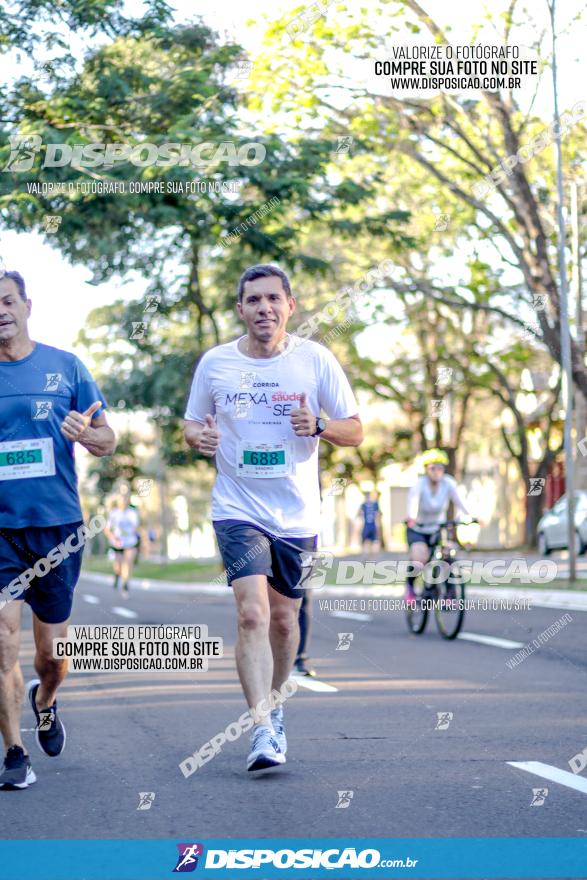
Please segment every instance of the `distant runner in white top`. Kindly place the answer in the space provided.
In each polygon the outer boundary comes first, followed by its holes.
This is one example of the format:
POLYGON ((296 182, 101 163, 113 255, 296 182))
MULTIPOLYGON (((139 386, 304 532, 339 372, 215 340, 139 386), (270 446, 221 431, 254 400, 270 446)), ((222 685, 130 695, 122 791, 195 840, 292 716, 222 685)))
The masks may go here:
MULTIPOLYGON (((410 560, 425 565, 429 560, 431 551, 435 546, 440 524, 445 521, 449 504, 452 501, 456 509, 472 517, 465 500, 459 490, 455 479, 444 472, 449 460, 447 455, 444 451, 435 448, 426 451, 423 456, 423 462, 427 472, 419 478, 408 494, 407 511, 407 539, 410 550, 410 560)), ((406 588, 406 601, 415 601, 414 576, 408 576, 406 588)))
POLYGON ((239 280, 237 311, 247 328, 247 336, 208 351, 198 362, 185 415, 185 441, 204 455, 215 456, 218 473, 212 496, 212 518, 229 583, 233 585, 238 615, 236 654, 237 670, 250 709, 257 711, 248 770, 263 769, 286 761, 282 708, 256 708, 289 679, 299 638, 298 615, 303 583, 303 551, 316 549, 320 512, 318 473, 318 448, 320 436, 338 446, 358 446, 364 438, 356 401, 344 372, 334 356, 322 345, 287 335, 286 326, 297 305, 287 277, 277 266, 261 264, 247 269, 239 280))
POLYGON ((130 506, 130 500, 127 494, 123 493, 116 499, 116 505, 110 512, 107 525, 104 531, 114 555, 113 563, 114 577, 113 588, 117 590, 121 579, 122 581, 122 598, 128 598, 131 580, 139 542, 139 515, 137 510, 130 506))

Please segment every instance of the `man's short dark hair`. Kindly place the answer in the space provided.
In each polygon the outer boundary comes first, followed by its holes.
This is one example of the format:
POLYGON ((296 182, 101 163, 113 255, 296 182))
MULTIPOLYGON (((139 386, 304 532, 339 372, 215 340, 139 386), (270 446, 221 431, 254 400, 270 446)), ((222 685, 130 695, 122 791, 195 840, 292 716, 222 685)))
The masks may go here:
POLYGON ((288 297, 292 296, 290 283, 287 275, 277 266, 270 264, 257 264, 244 271, 239 280, 238 287, 238 301, 242 301, 245 285, 247 282, 266 277, 277 277, 281 279, 282 285, 285 292, 288 297))
POLYGON ((3 274, 0 273, 0 281, 7 278, 13 280, 17 287, 19 293, 22 299, 26 301, 27 297, 24 279, 17 271, 10 271, 3 274))

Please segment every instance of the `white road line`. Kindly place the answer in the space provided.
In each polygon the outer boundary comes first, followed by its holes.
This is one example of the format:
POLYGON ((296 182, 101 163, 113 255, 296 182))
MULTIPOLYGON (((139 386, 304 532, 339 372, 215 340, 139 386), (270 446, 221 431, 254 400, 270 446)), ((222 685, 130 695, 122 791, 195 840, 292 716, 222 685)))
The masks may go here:
POLYGON ((117 614, 122 617, 127 618, 137 618, 139 614, 129 609, 118 606, 113 606, 111 609, 113 613, 117 614))
POLYGON ((308 676, 300 676, 293 674, 290 677, 294 679, 299 686, 304 687, 310 690, 318 692, 337 692, 338 688, 308 676))
POLYGON ((510 650, 523 648, 525 644, 516 641, 480 634, 467 632, 465 633, 461 633, 456 637, 460 639, 498 647, 510 650))
POLYGON ((587 779, 578 775, 538 761, 529 761, 527 762, 507 762, 509 765, 560 784, 569 787, 587 794, 587 779))
POLYGON ((334 611, 330 613, 331 617, 339 618, 350 619, 361 621, 370 621, 374 618, 370 615, 357 612, 345 611, 334 611))
POLYGON ((83 594, 82 599, 89 604, 99 604, 101 600, 97 597, 93 595, 89 594, 83 594))

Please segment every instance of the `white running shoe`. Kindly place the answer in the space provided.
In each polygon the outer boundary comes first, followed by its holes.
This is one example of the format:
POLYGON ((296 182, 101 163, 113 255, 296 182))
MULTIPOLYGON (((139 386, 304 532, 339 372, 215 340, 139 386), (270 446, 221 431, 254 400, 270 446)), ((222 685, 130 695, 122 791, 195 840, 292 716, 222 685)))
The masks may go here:
POLYGON ((278 744, 279 748, 283 755, 286 755, 287 751, 287 743, 284 726, 283 713, 283 706, 279 706, 271 711, 271 719, 275 735, 275 738, 278 744))
POLYGON ((281 751, 272 729, 266 726, 259 726, 255 727, 251 735, 251 751, 247 759, 247 771, 253 771, 265 769, 285 763, 286 759, 285 755, 281 751))

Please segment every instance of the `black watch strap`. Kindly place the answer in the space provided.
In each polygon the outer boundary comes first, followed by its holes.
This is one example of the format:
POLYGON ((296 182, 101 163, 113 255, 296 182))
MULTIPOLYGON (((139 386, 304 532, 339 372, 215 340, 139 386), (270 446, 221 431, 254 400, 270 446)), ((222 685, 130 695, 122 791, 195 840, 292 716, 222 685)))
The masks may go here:
POLYGON ((319 436, 326 428, 326 422, 322 417, 317 417, 316 424, 316 430, 312 436, 319 436))

